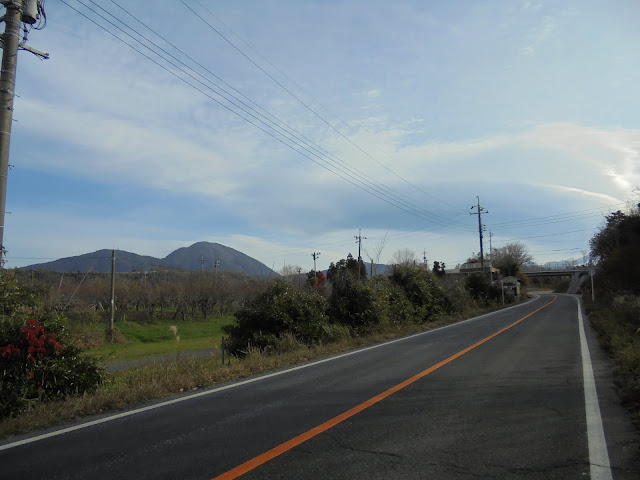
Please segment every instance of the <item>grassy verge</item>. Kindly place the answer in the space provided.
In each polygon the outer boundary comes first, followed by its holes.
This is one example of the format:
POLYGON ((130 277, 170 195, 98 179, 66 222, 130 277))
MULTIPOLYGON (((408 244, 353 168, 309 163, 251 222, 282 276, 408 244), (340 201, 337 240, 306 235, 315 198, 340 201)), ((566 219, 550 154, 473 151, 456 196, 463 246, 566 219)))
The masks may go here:
POLYGON ((638 312, 615 303, 613 305, 608 302, 598 302, 592 303, 589 299, 585 299, 586 308, 589 319, 594 329, 598 332, 600 341, 603 346, 615 363, 615 383, 624 404, 631 410, 635 425, 640 427, 640 329, 638 312))
POLYGON ((134 322, 118 322, 117 327, 121 336, 126 339, 126 343, 107 344, 92 348, 87 351, 88 355, 100 357, 106 362, 137 359, 149 356, 209 348, 215 348, 221 344, 222 332, 221 327, 234 321, 234 316, 224 316, 207 321, 187 322, 178 322, 166 321, 150 324, 142 324, 134 322), (177 327, 175 334, 170 327, 177 327))
POLYGON ((0 438, 49 426, 81 417, 129 407, 168 396, 210 387, 217 384, 286 367, 337 353, 457 322, 461 320, 499 309, 501 307, 492 307, 453 317, 446 317, 424 325, 406 324, 380 326, 377 330, 367 335, 345 338, 330 344, 307 347, 299 343, 293 337, 283 338, 278 350, 268 355, 256 350, 250 351, 245 359, 239 360, 235 359, 228 365, 221 365, 218 357, 175 359, 108 375, 106 380, 93 395, 70 397, 63 401, 55 401, 38 405, 32 410, 14 418, 5 418, 0 421, 0 438))

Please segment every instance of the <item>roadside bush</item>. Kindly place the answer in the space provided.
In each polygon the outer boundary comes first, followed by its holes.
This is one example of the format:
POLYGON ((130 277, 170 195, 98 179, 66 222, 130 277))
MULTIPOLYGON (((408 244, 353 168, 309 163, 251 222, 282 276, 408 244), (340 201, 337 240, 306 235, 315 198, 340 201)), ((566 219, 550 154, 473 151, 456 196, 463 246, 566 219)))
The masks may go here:
POLYGON ((417 323, 418 319, 416 318, 414 305, 410 302, 402 288, 393 282, 387 277, 375 277, 372 283, 374 287, 381 311, 382 320, 389 324, 398 324, 417 323))
POLYGON ((16 279, 14 273, 5 270, 0 272, 0 319, 4 317, 13 317, 17 316, 24 317, 35 315, 40 311, 40 304, 36 296, 23 287, 16 279))
POLYGON ((273 349, 282 344, 279 338, 286 334, 291 334, 301 343, 308 345, 322 341, 328 320, 325 314, 327 306, 325 298, 320 295, 300 290, 283 281, 279 280, 269 285, 267 289, 236 312, 236 324, 223 326, 223 331, 230 336, 228 344, 229 351, 234 355, 241 356, 251 347, 263 350, 273 349))
POLYGON ((456 315, 462 314, 471 310, 476 306, 472 300, 462 281, 457 279, 452 279, 445 277, 440 283, 446 295, 447 301, 447 310, 449 314, 456 315))
POLYGON ((612 301, 598 301, 591 303, 588 295, 585 299, 590 320, 592 325, 599 334, 599 338, 604 347, 613 358, 616 365, 616 383, 623 402, 634 412, 636 422, 640 425, 640 296, 625 294, 615 296, 612 301))
POLYGON ((83 357, 79 348, 67 343, 63 325, 58 320, 41 321, 37 319, 22 320, 14 318, 5 318, 0 321, 0 370, 2 374, 0 385, 0 418, 12 416, 29 409, 37 403, 57 398, 64 398, 69 395, 93 392, 103 377, 103 372, 96 360, 83 357))
POLYGON ((335 275, 331 281, 332 285, 332 290, 329 299, 329 307, 328 312, 331 322, 338 323, 349 327, 353 329, 360 329, 378 324, 381 319, 381 313, 375 300, 375 293, 372 287, 350 274, 344 275, 335 275))
POLYGON ((479 273, 475 273, 468 276, 465 285, 471 296, 471 297, 477 301, 482 301, 487 306, 491 303, 497 303, 501 298, 500 288, 491 284, 489 280, 486 276, 479 273))
POLYGON ((406 297, 413 307, 413 312, 410 316, 418 322, 426 322, 434 320, 436 317, 450 310, 451 306, 446 294, 444 290, 436 279, 425 269, 418 267, 395 265, 390 279, 402 289, 406 297))

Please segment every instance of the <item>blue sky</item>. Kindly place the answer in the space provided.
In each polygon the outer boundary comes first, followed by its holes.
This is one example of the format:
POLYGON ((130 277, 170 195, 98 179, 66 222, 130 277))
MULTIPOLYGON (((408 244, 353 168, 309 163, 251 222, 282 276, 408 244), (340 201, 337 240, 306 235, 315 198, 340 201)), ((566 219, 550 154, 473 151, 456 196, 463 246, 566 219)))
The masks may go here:
POLYGON ((9 268, 112 247, 162 258, 175 249, 200 241, 218 242, 241 251, 278 270, 286 263, 312 268, 312 252, 320 250, 319 269, 358 250, 353 237, 362 229, 365 260, 375 255, 384 236, 387 240, 379 261, 388 262, 395 250, 407 248, 452 267, 478 250, 477 217, 468 214, 478 195, 488 213, 482 217, 496 248, 510 241, 523 241, 538 262, 582 256, 604 215, 634 199, 633 190, 640 186, 640 65, 638 58, 640 7, 636 1, 491 2, 283 1, 276 2, 199 0, 140 2, 69 0, 47 3, 47 28, 29 34, 29 45, 52 54, 45 62, 24 51, 19 56, 7 204, 5 243, 9 268), (90 7, 126 30, 109 12, 170 53, 164 60, 144 48, 144 38, 133 40, 86 8, 90 7), (212 80, 225 87, 272 137, 229 110, 241 111, 210 90, 212 80), (163 66, 155 64, 69 7, 77 9, 163 66), (272 138, 294 129, 299 152, 272 138), (275 132, 257 121, 278 122, 275 132), (133 18, 164 36, 160 39, 133 18))

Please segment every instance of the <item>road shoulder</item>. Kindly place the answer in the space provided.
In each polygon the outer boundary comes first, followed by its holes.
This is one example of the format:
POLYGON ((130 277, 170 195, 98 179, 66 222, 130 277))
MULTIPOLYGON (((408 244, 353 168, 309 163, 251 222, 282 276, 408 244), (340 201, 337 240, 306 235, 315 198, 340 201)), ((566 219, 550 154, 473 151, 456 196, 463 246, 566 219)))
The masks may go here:
POLYGON ((615 366, 600 344, 597 332, 592 327, 588 317, 581 302, 585 327, 585 332, 589 346, 606 440, 608 447, 612 471, 615 479, 620 480, 637 480, 640 476, 640 431, 633 425, 631 414, 622 404, 616 389, 614 376, 615 366))

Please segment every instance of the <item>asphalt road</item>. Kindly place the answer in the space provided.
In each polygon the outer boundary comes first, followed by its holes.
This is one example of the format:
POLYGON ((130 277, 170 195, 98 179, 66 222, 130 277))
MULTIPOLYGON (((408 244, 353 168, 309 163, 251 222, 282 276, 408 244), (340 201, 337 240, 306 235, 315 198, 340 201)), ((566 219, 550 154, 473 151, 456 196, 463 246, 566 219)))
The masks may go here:
POLYGON ((516 307, 434 331, 310 364, 298 369, 239 382, 192 397, 185 396, 116 418, 104 417, 92 425, 63 433, 38 432, 53 436, 37 439, 9 439, 0 446, 0 478, 79 479, 190 479, 235 478, 236 467, 245 464, 242 479, 390 479, 524 478, 531 479, 640 479, 640 441, 611 387, 610 367, 586 324, 586 343, 581 346, 577 304, 573 297, 548 295, 516 307), (586 396, 584 363, 590 358, 593 367, 600 416, 595 419, 593 398, 586 396), (601 418, 605 436, 599 440, 593 426, 601 418), (585 344, 592 354, 583 358, 585 344), (545 308, 522 320, 525 316, 548 304, 545 308))

